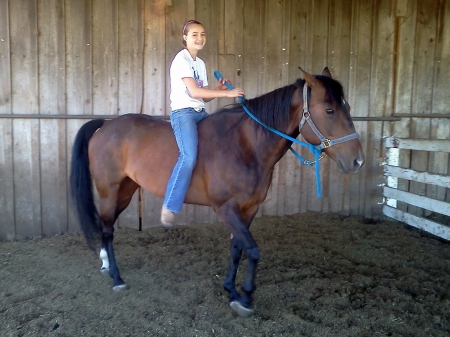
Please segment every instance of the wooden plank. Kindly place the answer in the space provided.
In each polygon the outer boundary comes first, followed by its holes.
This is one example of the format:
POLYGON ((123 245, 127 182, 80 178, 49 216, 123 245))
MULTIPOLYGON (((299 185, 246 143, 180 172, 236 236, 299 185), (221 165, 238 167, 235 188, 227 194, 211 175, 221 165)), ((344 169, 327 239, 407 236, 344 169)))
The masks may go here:
POLYGON ((12 93, 11 88, 11 74, 10 51, 10 29, 9 31, 10 19, 8 1, 0 1, 0 32, 2 32, 0 39, 0 72, 1 76, 0 83, 0 114, 11 114, 11 97, 12 93))
MULTIPOLYGON (((378 117, 387 116, 392 109, 392 80, 390 75, 393 71, 394 57, 394 39, 389 37, 390 33, 395 30, 395 4, 388 0, 374 2, 374 26, 372 42, 373 50, 372 48, 370 87, 370 105, 369 116, 378 117)), ((368 125, 367 141, 370 145, 366 150, 366 165, 371 168, 370 175, 366 175, 365 217, 371 218, 381 213, 379 190, 378 186, 384 182, 382 175, 382 168, 379 163, 384 154, 384 147, 381 140, 385 131, 386 125, 381 122, 373 122, 368 125)))
POLYGON ((450 72, 450 3, 447 1, 442 1, 438 3, 439 7, 437 27, 436 46, 435 59, 429 58, 434 61, 431 62, 434 68, 433 75, 434 79, 433 83, 432 114, 449 114, 448 98, 448 94, 450 91, 450 82, 447 76, 450 72))
POLYGON ((0 199, 0 240, 11 240, 15 238, 14 197, 14 184, 13 159, 12 128, 12 120, 6 119, 1 119, 0 122, 0 199))
MULTIPOLYGON (((218 68, 223 76, 230 78, 232 78, 234 73, 236 58, 235 60, 235 55, 220 55, 219 53, 218 60, 218 68)), ((222 107, 234 103, 234 99, 232 98, 219 98, 217 99, 216 99, 218 107, 222 107)), ((208 80, 212 80, 212 77, 211 79, 208 80)))
POLYGON ((10 21, 11 82, 12 113, 16 114, 30 113, 34 114, 38 113, 38 49, 36 32, 37 30, 37 16, 35 3, 24 0, 10 2, 10 17, 15 19, 10 21))
MULTIPOLYGON (((450 25, 450 4, 447 0, 439 3, 437 23, 436 49, 434 63, 432 109, 432 115, 443 114, 448 113, 447 97, 446 93, 450 92, 450 81, 443 75, 450 72, 450 32, 448 28, 450 25)), ((439 152, 430 154, 428 171, 439 173, 445 173, 450 175, 450 153, 439 152)), ((434 139, 447 139, 450 132, 450 126, 449 119, 441 118, 431 119, 431 137, 434 139)), ((427 186, 427 195, 433 198, 450 202, 450 194, 449 190, 441 187, 431 186, 427 186)))
POLYGON ((237 36, 236 21, 237 11, 236 4, 237 0, 226 0, 224 3, 224 13, 223 11, 224 19, 223 30, 221 36, 224 42, 224 47, 223 54, 236 55, 236 46, 237 36))
MULTIPOLYGON (((435 59, 436 38, 437 24, 438 2, 432 2, 419 0, 417 8, 417 21, 415 42, 414 69, 414 77, 412 101, 412 110, 417 113, 431 113, 432 101, 433 79, 433 70, 434 66, 431 60, 435 59)), ((411 138, 418 139, 425 139, 430 137, 431 125, 430 119, 426 118, 412 118, 411 131, 411 138)), ((418 171, 426 171, 428 166, 428 153, 420 151, 411 151, 411 168, 418 171)), ((426 186, 411 181, 409 191, 416 194, 426 195, 426 186)), ((424 215, 422 210, 410 207, 407 212, 420 216, 424 215)))
MULTIPOLYGON (((392 37, 396 37, 396 41, 397 56, 395 60, 396 66, 394 74, 395 80, 395 98, 394 108, 395 113, 412 114, 411 97, 411 93, 413 89, 414 50, 414 44, 416 31, 417 1, 411 1, 397 0, 397 6, 396 31, 392 37)), ((393 125, 393 134, 405 138, 410 137, 410 119, 406 118, 402 119, 393 125)))
POLYGON ((422 151, 437 151, 446 152, 450 153, 450 140, 446 139, 405 139, 393 137, 389 137, 385 139, 385 146, 389 148, 394 147, 392 148, 408 149, 422 151))
POLYGON ((419 172, 409 169, 387 165, 384 165, 384 172, 385 176, 392 176, 408 180, 413 180, 418 182, 440 186, 447 188, 450 188, 450 176, 430 173, 426 172, 419 172))
POLYGON ((403 191, 398 190, 384 186, 383 189, 383 193, 384 197, 391 198, 402 201, 414 206, 434 212, 450 216, 450 204, 442 201, 436 200, 431 199, 424 196, 417 195, 409 192, 403 191))
MULTIPOLYGON (((450 140, 447 139, 450 134, 450 124, 448 120, 436 118, 431 120, 431 134, 430 136, 434 139, 443 139, 447 140, 448 144, 447 150, 444 152, 441 151, 437 152, 429 152, 429 161, 427 171, 431 173, 444 174, 448 174, 449 172, 450 144, 450 140)), ((439 200, 445 200, 447 191, 447 188, 435 185, 428 185, 426 195, 431 198, 439 200)))
MULTIPOLYGON (((396 23, 396 30, 392 33, 396 43, 395 65, 393 79, 395 87, 394 98, 394 110, 395 114, 401 113, 407 116, 412 113, 411 96, 413 85, 414 53, 414 44, 416 31, 417 1, 413 1, 397 0, 396 23)), ((411 118, 403 118, 399 121, 392 123, 391 130, 393 135, 404 138, 409 138, 411 133, 411 118)), ((399 153, 400 167, 410 167, 410 161, 411 155, 410 150, 401 150, 399 153)), ((409 189, 409 181, 400 179, 397 179, 397 188, 406 191, 409 189)), ((400 203, 396 206, 406 211, 407 209, 406 205, 400 203)))
POLYGON ((39 160, 40 164, 41 180, 41 188, 42 226, 42 234, 48 236, 68 232, 68 195, 67 191, 68 185, 67 173, 68 169, 66 157, 66 121, 62 120, 39 120, 40 157, 39 160))
MULTIPOLYGON (((362 2, 360 1, 352 1, 352 15, 350 55, 350 64, 349 83, 347 99, 351 107, 351 114, 355 117, 369 117, 371 85, 370 80, 371 58, 373 49, 372 42, 373 31, 372 18, 374 17, 373 8, 373 1, 362 2)), ((371 172, 367 170, 368 164, 367 164, 357 175, 345 176, 346 183, 349 187, 348 194, 344 195, 343 208, 345 214, 365 214, 366 202, 366 189, 368 185, 367 179, 371 172)), ((355 122, 355 127, 361 137, 361 141, 366 157, 371 145, 368 140, 369 130, 369 123, 355 122)))
POLYGON ((119 114, 134 113, 140 113, 142 108, 143 92, 143 78, 144 74, 143 69, 144 30, 144 0, 137 0, 133 1, 123 0, 119 0, 118 5, 118 67, 119 71, 118 88, 118 106, 119 114))
POLYGON ((66 47, 66 110, 68 115, 76 115, 83 114, 88 115, 92 114, 92 24, 91 19, 92 15, 91 6, 91 0, 82 0, 78 1, 65 1, 65 21, 66 27, 65 31, 66 47))
POLYGON ((165 64, 165 41, 166 37, 165 24, 165 20, 166 2, 157 0, 145 0, 144 30, 145 34, 144 63, 144 106, 143 113, 151 115, 165 115, 169 112, 166 108, 165 92, 166 86, 167 69, 168 65, 165 64))
MULTIPOLYGON (((0 184, 2 187, 0 190, 0 240, 10 240, 15 238, 14 203, 14 186, 12 144, 12 120, 8 119, 0 119, 0 184)), ((11 72, 10 53, 9 8, 7 0, 0 2, 0 31, 4 33, 0 38, 0 72, 2 75, 0 81, 0 114, 11 114, 11 72)))
POLYGON ((92 50, 93 74, 93 114, 109 114, 114 115, 118 113, 118 83, 119 79, 118 66, 118 0, 97 0, 92 3, 92 36, 93 46, 92 50))
POLYGON ((117 220, 116 225, 119 228, 130 228, 134 229, 139 230, 140 226, 139 222, 140 214, 139 196, 141 192, 140 187, 134 194, 130 203, 128 207, 122 212, 117 220))
MULTIPOLYGON (((41 188, 42 224, 42 234, 46 236, 67 232, 67 201, 68 196, 67 191, 68 182, 66 178, 66 144, 65 140, 66 129, 64 120, 49 120, 40 120, 39 124, 41 188)), ((40 114, 65 114, 65 53, 60 51, 65 51, 64 3, 57 0, 38 3, 39 41, 39 108, 40 114)))
MULTIPOLYGON (((14 120, 12 124, 13 149, 14 204, 17 238, 42 236, 41 221, 39 159, 39 122, 35 120, 14 120)), ((35 114, 39 112, 38 93, 38 45, 36 33, 37 29, 37 10, 34 2, 20 0, 9 3, 10 7, 10 32, 11 66, 12 112, 16 114, 25 113, 35 114)))
MULTIPOLYGON (((66 166, 70 168, 71 153, 75 136, 81 126, 90 119, 93 110, 92 103, 92 12, 91 0, 82 0, 78 1, 65 1, 65 12, 66 66, 66 113, 69 115, 86 115, 88 119, 84 120, 68 120, 66 124, 67 154, 67 161, 66 166)), ((69 196, 68 207, 68 232, 78 232, 81 230, 73 204, 69 196)), ((67 179, 69 179, 69 172, 67 172, 67 179)))
MULTIPOLYGON (((144 190, 142 190, 142 229, 146 229, 148 228, 160 226, 160 220, 161 210, 163 203, 163 199, 155 196, 144 190)), ((176 218, 177 224, 182 224, 179 222, 183 222, 183 213, 176 218), (181 221, 177 221, 181 218, 181 221)))
POLYGON ((412 226, 422 230, 431 234, 442 238, 446 240, 450 240, 450 227, 419 217, 413 215, 391 207, 385 205, 383 208, 383 214, 394 219, 412 226))
POLYGON ((13 164, 14 188, 14 212, 16 224, 16 239, 38 237, 42 235, 42 227, 40 188, 41 184, 39 172, 40 167, 39 148, 39 120, 25 120, 19 119, 13 121, 13 151, 14 155, 13 164))

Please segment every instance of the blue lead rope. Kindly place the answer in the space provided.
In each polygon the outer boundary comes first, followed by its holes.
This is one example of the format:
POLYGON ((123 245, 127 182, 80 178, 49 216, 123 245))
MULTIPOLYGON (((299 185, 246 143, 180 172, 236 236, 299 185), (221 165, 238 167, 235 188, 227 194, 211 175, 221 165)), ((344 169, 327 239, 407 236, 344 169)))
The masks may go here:
MULTIPOLYGON (((244 110, 251 118, 262 126, 274 133, 292 142, 304 147, 307 147, 315 157, 315 162, 312 162, 303 158, 291 147, 290 148, 291 152, 297 157, 303 165, 312 166, 315 164, 316 186, 318 198, 321 198, 322 194, 320 176, 319 157, 323 150, 317 148, 317 146, 298 140, 287 135, 267 125, 260 121, 257 117, 253 115, 245 105, 245 97, 238 97, 239 102, 241 103, 244 110)), ((214 71, 214 75, 217 80, 224 79, 224 78, 218 70, 214 71)), ((234 86, 227 82, 223 82, 228 89, 233 90, 234 86)))

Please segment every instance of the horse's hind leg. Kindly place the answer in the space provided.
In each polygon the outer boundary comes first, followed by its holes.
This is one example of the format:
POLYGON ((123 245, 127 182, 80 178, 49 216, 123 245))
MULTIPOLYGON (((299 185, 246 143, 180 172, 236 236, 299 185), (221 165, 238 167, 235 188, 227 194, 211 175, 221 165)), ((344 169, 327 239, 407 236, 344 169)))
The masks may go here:
POLYGON ((113 226, 118 216, 129 204, 134 193, 138 186, 135 182, 128 178, 126 178, 120 185, 120 187, 110 186, 106 193, 99 193, 100 197, 100 216, 103 222, 102 235, 102 246, 100 254, 103 264, 100 271, 105 274, 108 273, 113 279, 113 291, 120 291, 127 288, 121 277, 116 261, 113 248, 114 228, 113 226))

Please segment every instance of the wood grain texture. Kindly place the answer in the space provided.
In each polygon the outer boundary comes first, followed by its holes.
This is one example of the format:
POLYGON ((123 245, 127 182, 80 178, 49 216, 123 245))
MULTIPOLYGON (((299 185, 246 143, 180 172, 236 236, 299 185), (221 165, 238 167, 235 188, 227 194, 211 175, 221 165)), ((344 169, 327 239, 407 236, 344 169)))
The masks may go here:
MULTIPOLYGON (((244 89, 249 99, 292 83, 301 76, 298 66, 313 74, 320 74, 324 66, 329 66, 335 78, 343 84, 353 116, 379 118, 402 114, 399 121, 356 121, 355 126, 360 135, 366 155, 366 164, 357 175, 343 175, 328 158, 321 163, 323 198, 317 199, 313 168, 303 167, 289 152, 276 166, 272 186, 257 215, 282 215, 313 210, 321 212, 339 212, 377 218, 383 216, 381 210, 383 174, 382 169, 385 153, 383 138, 387 136, 445 141, 449 139, 450 123, 448 118, 417 118, 418 114, 428 115, 449 114, 447 98, 450 87, 450 4, 446 1, 412 0, 380 1, 308 0, 265 1, 247 0, 93 0, 59 1, 18 0, 0 2, 0 115, 27 115, 24 119, 0 118, 0 238, 48 235, 58 232, 79 230, 68 194, 68 169, 74 136, 82 124, 97 115, 117 115, 134 112, 156 115, 170 115, 168 70, 173 57, 181 48, 181 27, 187 19, 197 19, 205 25, 208 43, 199 55, 207 64, 209 85, 215 87, 213 71, 217 69, 244 89), (56 120, 32 117, 40 115, 85 115, 86 119, 56 120)), ((159 225, 160 199, 141 190, 142 204, 137 192, 130 206, 119 219, 119 227, 139 228, 140 220, 144 227, 159 225)), ((448 152, 431 152, 400 149, 400 167, 443 175, 450 174, 450 158, 448 152)), ((444 201, 450 201, 449 188, 398 178, 398 189, 444 201)), ((207 207, 185 205, 181 217, 181 223, 217 221, 217 215, 207 207)), ((234 100, 216 99, 206 105, 210 114, 234 100)), ((295 147, 303 157, 312 158, 308 150, 295 147)), ((406 211, 408 207, 399 201, 399 209, 406 211)))

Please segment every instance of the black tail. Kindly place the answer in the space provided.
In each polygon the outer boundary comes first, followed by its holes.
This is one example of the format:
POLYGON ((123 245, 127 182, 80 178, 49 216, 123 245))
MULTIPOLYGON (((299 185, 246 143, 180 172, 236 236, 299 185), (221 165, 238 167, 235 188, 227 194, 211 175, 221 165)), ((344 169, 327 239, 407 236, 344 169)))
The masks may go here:
POLYGON ((88 146, 89 141, 95 132, 105 123, 105 119, 97 119, 88 122, 81 127, 76 136, 72 151, 70 178, 70 186, 71 196, 76 208, 80 224, 88 245, 91 249, 95 249, 95 244, 102 230, 101 220, 95 205, 92 184, 91 172, 89 167, 88 146))

